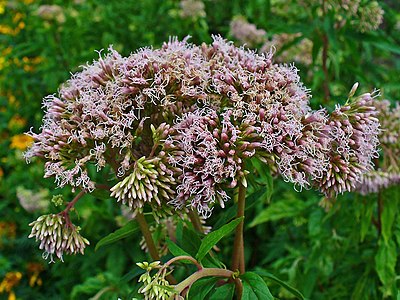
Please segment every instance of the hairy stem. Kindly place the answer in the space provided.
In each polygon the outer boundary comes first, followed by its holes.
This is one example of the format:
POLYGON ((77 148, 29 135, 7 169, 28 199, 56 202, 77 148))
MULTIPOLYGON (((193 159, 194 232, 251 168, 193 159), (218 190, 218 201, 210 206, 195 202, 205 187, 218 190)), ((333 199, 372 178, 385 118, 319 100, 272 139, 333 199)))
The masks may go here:
MULTIPOLYGON (((243 236, 244 220, 242 220, 236 228, 235 236, 233 253, 232 260, 232 270, 239 270, 240 274, 245 273, 244 254, 244 241, 243 236)), ((238 206, 237 217, 239 218, 244 216, 245 207, 245 203, 246 189, 242 182, 239 182, 238 201, 238 206)))

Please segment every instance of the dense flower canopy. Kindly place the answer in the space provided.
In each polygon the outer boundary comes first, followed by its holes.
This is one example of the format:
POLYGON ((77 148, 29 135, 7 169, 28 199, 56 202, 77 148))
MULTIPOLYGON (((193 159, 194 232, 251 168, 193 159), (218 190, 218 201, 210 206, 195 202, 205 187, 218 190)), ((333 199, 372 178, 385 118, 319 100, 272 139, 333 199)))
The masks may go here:
POLYGON ((369 94, 349 99, 344 107, 338 106, 330 116, 325 110, 313 111, 309 105, 310 94, 301 82, 294 66, 273 64, 272 53, 260 54, 233 45, 216 35, 212 44, 198 46, 173 38, 159 49, 143 48, 125 58, 111 48, 105 56, 85 67, 62 86, 58 94, 46 97, 44 103, 46 112, 40 134, 30 133, 36 142, 25 155, 27 159, 36 156, 45 157, 45 177, 55 176, 58 186, 69 185, 91 191, 96 187, 87 170, 88 163, 96 164, 98 172, 108 164, 114 169, 116 184, 112 189, 112 195, 135 210, 142 210, 144 203, 150 203, 154 210, 171 205, 180 209, 196 209, 204 217, 210 216, 214 202, 223 205, 229 198, 227 190, 245 182, 244 159, 255 156, 260 158, 287 181, 294 183, 298 189, 316 187, 329 196, 351 190, 360 179, 362 173, 372 168, 371 158, 375 158, 379 126, 374 107, 370 104, 374 96, 369 94))

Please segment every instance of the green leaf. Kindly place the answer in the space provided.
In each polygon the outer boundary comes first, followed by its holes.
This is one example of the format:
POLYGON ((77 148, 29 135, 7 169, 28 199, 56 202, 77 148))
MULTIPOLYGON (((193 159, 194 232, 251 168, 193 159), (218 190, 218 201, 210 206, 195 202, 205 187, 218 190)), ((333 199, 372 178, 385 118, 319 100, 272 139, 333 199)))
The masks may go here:
POLYGON ((214 278, 204 278, 197 281, 190 287, 189 294, 189 298, 187 299, 196 300, 201 300, 206 299, 206 297, 214 287, 217 282, 219 278, 212 277, 214 278))
POLYGON ((386 242, 381 238, 378 243, 379 247, 378 251, 375 257, 375 269, 380 279, 384 286, 384 293, 387 293, 387 296, 391 294, 391 290, 395 281, 396 273, 395 269, 397 258, 397 251, 395 242, 392 239, 386 242))
POLYGON ((260 212, 250 224, 249 226, 252 227, 256 226, 256 225, 270 221, 275 221, 284 218, 292 217, 298 214, 309 205, 305 202, 297 199, 287 199, 286 201, 282 201, 272 202, 267 208, 260 212))
POLYGON ((209 298, 209 300, 231 300, 233 299, 234 291, 235 289, 234 284, 225 284, 215 289, 215 293, 214 291, 209 298))
POLYGON ((302 294, 301 292, 296 289, 285 282, 278 278, 272 274, 263 270, 259 269, 258 269, 254 272, 256 273, 265 279, 267 279, 279 285, 295 296, 299 299, 305 300, 306 299, 302 294))
POLYGON ((96 189, 89 195, 91 195, 96 198, 102 200, 107 200, 111 198, 110 196, 110 192, 104 189, 96 189))
POLYGON ((135 220, 130 220, 129 222, 119 229, 103 238, 96 244, 95 251, 96 251, 100 248, 105 246, 116 242, 122 239, 126 238, 135 234, 139 229, 139 227, 135 220))
POLYGON ((256 180, 256 182, 265 186, 266 186, 266 191, 264 195, 263 194, 262 199, 264 199, 268 202, 270 202, 271 197, 273 193, 273 178, 270 171, 269 167, 258 159, 255 158, 251 160, 252 166, 256 169, 258 174, 259 174, 260 178, 256 180))
POLYGON ((175 256, 192 256, 189 254, 180 247, 175 243, 169 239, 166 240, 166 241, 169 251, 175 256))
POLYGON ((382 227, 381 227, 383 239, 387 242, 391 239, 392 235, 392 226, 394 222, 396 215, 398 211, 398 198, 395 192, 396 192, 394 188, 387 190, 383 193, 381 195, 383 203, 383 208, 381 217, 381 221, 382 227))
POLYGON ((217 230, 210 233, 206 236, 204 238, 201 243, 200 247, 196 255, 196 259, 200 262, 213 247, 215 245, 225 236, 232 232, 243 219, 245 217, 240 217, 242 218, 238 218, 223 226, 217 230))
POLYGON ((371 201, 369 201, 361 206, 362 210, 363 213, 360 216, 361 220, 360 237, 360 238, 361 243, 364 239, 371 225, 371 221, 374 210, 374 203, 371 203, 371 201))
POLYGON ((188 253, 194 258, 199 248, 201 243, 201 239, 199 237, 197 233, 191 230, 186 227, 183 227, 182 234, 182 240, 177 240, 178 244, 184 251, 188 253))
MULTIPOLYGON (((224 210, 224 211, 218 219, 214 226, 215 230, 221 227, 225 224, 230 220, 236 216, 237 212, 237 203, 235 203, 235 204, 228 208, 224 210)), ((266 192, 266 189, 267 188, 263 187, 248 195, 246 195, 246 204, 245 211, 246 211, 255 205, 263 196, 266 192)))
POLYGON ((274 300, 274 298, 270 292, 265 282, 258 274, 252 272, 248 272, 240 276, 243 282, 243 289, 242 300, 257 300, 255 299, 264 300, 274 300))

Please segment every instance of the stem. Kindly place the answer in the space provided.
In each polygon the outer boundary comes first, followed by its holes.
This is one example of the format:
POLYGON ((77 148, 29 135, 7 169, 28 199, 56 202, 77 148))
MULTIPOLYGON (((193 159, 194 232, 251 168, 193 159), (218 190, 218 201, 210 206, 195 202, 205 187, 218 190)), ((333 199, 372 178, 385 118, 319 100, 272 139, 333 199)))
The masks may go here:
POLYGON ((198 232, 203 233, 204 233, 203 227, 201 223, 198 215, 195 211, 191 210, 189 210, 188 215, 193 226, 198 232))
POLYGON ((68 227, 72 227, 73 226, 70 220, 69 213, 69 212, 74 206, 79 199, 87 193, 83 190, 76 195, 72 201, 68 202, 65 209, 58 214, 62 216, 65 218, 67 228, 68 227))
MULTIPOLYGON (((240 274, 245 273, 244 254, 244 241, 243 236, 244 220, 242 220, 236 228, 233 253, 232 260, 232 270, 239 270, 240 274)), ((245 209, 245 203, 246 189, 240 180, 239 184, 238 199, 238 205, 237 218, 243 217, 245 209)))
POLYGON ((192 262, 198 269, 199 270, 203 269, 203 268, 199 263, 197 260, 190 256, 185 256, 184 255, 180 256, 174 257, 168 261, 164 264, 164 267, 167 267, 173 263, 180 260, 188 260, 192 262))
MULTIPOLYGON (((150 231, 149 228, 147 221, 146 221, 144 216, 142 213, 138 212, 135 218, 137 221, 141 230, 142 234, 144 238, 149 252, 151 257, 154 261, 160 261, 160 257, 158 251, 156 247, 150 231)), ((172 284, 173 284, 177 283, 173 276, 169 274, 169 275, 166 276, 167 280, 172 284)))
POLYGON ((378 193, 378 209, 377 213, 378 213, 376 224, 377 222, 376 226, 378 231, 378 235, 381 235, 382 225, 382 221, 383 203, 382 194, 380 190, 378 193))
MULTIPOLYGON (((323 83, 324 94, 325 98, 325 102, 328 102, 330 97, 329 82, 329 74, 327 66, 328 53, 329 43, 327 34, 324 32, 322 35, 322 41, 323 45, 322 54, 322 68, 324 75, 325 79, 323 83)), ((324 0, 322 4, 323 12, 323 16, 325 19, 326 13, 326 1, 324 0)))
POLYGON ((138 212, 135 218, 136 219, 138 223, 146 243, 149 252, 152 259, 156 261, 156 260, 160 260, 160 257, 156 247, 150 231, 149 228, 147 221, 146 221, 144 216, 142 213, 138 212))
POLYGON ((323 86, 325 99, 326 103, 328 101, 330 97, 329 82, 329 74, 327 66, 328 53, 329 43, 327 35, 324 33, 322 37, 323 46, 322 53, 322 68, 324 75, 325 79, 323 83, 323 86))
POLYGON ((194 282, 204 277, 214 276, 217 277, 233 278, 235 274, 236 273, 230 270, 217 268, 203 268, 190 276, 178 284, 173 287, 178 295, 187 288, 191 286, 194 282))
POLYGON ((111 186, 104 184, 100 184, 96 183, 95 187, 98 189, 108 190, 109 191, 112 186, 111 186))

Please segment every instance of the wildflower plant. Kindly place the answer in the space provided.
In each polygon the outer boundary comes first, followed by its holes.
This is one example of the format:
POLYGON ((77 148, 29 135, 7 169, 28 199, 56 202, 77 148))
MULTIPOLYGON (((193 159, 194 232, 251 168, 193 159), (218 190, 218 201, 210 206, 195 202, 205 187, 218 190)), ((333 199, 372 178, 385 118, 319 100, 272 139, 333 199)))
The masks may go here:
POLYGON ((243 47, 239 48, 219 36, 214 36, 212 44, 193 45, 186 39, 179 41, 173 37, 159 49, 143 48, 125 58, 112 48, 63 84, 58 93, 44 99, 45 116, 39 133, 29 132, 35 142, 25 154, 27 161, 39 156, 45 160, 45 177, 54 177, 58 187, 71 186, 73 190, 81 190, 61 213, 42 216, 32 223, 32 236, 40 242, 40 248, 53 260, 53 255, 62 260, 64 254, 82 253, 88 241, 79 234, 80 228, 72 224, 68 213, 82 196, 97 189, 107 189, 114 200, 129 207, 142 231, 147 248, 153 260, 159 261, 161 252, 156 247, 148 223, 150 214, 157 223, 170 216, 190 219, 194 227, 202 234, 206 233, 199 217, 207 220, 215 209, 230 207, 237 202, 237 218, 206 235, 201 242, 197 253, 190 256, 170 239, 167 243, 170 252, 177 256, 163 266, 158 262, 138 265, 147 272, 139 278, 144 285, 139 291, 148 299, 167 299, 173 296, 181 300, 198 279, 211 276, 224 278, 223 284, 234 283, 238 297, 247 289, 261 290, 265 297, 272 297, 264 281, 255 273, 245 273, 243 231, 247 178, 255 175, 254 171, 248 168, 248 162, 257 158, 276 175, 293 184, 296 190, 315 188, 330 198, 344 192, 353 190, 364 174, 373 168, 372 159, 377 158, 378 135, 380 131, 376 110, 373 104, 375 94, 355 95, 357 84, 353 88, 344 106, 337 105, 331 114, 326 109, 312 110, 309 104, 310 92, 302 83, 295 65, 279 65, 274 63, 272 52, 259 54, 243 47), (230 271, 220 262, 214 262, 215 268, 203 268, 203 262, 218 241, 233 230, 236 231, 230 271), (198 270, 178 284, 168 269, 171 264, 180 261, 191 261, 198 270), (94 170, 102 173, 104 182, 95 182, 94 170), (154 269, 159 269, 154 276, 149 273, 154 269))

